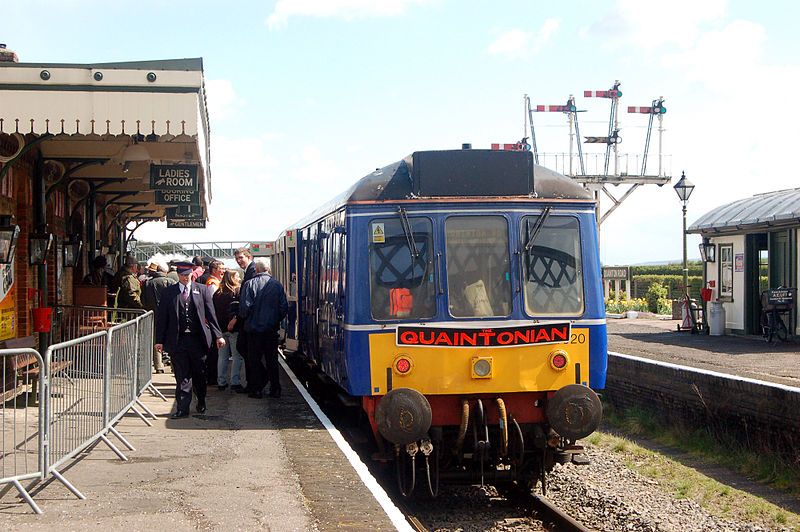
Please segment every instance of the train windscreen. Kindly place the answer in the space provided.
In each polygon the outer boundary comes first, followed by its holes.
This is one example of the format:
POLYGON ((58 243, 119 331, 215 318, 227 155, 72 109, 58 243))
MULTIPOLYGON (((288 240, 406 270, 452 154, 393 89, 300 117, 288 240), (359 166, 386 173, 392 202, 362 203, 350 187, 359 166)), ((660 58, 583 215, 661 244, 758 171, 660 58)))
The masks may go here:
POLYGON ((403 218, 399 216, 395 218, 385 218, 375 219, 370 222, 370 296, 372 317, 377 320, 414 319, 430 318, 435 315, 436 309, 431 257, 432 253, 432 224, 429 218, 413 217, 403 218))
POLYGON ((524 297, 527 314, 531 316, 566 316, 581 315, 584 310, 584 304, 579 223, 576 217, 568 216, 548 216, 537 230, 538 215, 522 219, 523 265, 524 297))
POLYGON ((507 219, 500 216, 452 216, 446 219, 446 256, 449 310, 453 317, 472 317, 509 316, 511 309, 511 290, 509 260, 509 244, 507 219))

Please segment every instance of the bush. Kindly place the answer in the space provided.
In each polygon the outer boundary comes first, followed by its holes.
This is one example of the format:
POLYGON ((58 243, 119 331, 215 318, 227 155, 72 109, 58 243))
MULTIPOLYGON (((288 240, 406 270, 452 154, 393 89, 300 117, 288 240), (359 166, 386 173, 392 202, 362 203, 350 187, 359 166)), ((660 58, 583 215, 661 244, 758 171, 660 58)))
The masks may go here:
POLYGON ((668 290, 662 283, 654 283, 650 285, 645 296, 647 302, 648 310, 653 313, 659 313, 661 300, 668 301, 667 294, 668 296, 668 290))
MULTIPOLYGON (((631 285, 633 289, 631 293, 632 297, 645 297, 650 286, 655 283, 663 285, 667 288, 667 297, 677 299, 682 297, 683 293, 680 288, 683 284, 683 278, 682 273, 673 275, 653 274, 638 275, 633 277, 631 285)), ((700 290, 703 286, 703 281, 702 276, 691 276, 688 278, 690 292, 693 298, 700 298, 700 290)))

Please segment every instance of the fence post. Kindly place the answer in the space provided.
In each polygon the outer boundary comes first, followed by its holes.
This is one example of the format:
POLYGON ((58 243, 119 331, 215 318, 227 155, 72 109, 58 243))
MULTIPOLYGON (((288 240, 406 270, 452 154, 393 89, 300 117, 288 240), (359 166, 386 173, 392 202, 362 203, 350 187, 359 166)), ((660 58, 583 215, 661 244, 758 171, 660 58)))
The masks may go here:
POLYGON ((110 371, 112 359, 112 343, 113 339, 111 329, 106 332, 107 338, 103 382, 104 387, 103 398, 103 420, 104 426, 108 426, 110 419, 110 397, 111 393, 110 380, 110 371))

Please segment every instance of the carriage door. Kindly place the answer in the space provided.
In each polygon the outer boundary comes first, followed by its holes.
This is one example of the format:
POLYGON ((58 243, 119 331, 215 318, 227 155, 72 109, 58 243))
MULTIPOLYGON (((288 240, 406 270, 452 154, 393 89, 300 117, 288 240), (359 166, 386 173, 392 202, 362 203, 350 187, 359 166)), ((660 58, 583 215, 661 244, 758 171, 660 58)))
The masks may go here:
POLYGON ((318 305, 320 264, 319 263, 320 256, 318 234, 318 226, 314 225, 305 230, 304 252, 304 280, 303 303, 304 319, 303 327, 304 335, 303 342, 308 356, 313 360, 319 360, 318 339, 318 305))

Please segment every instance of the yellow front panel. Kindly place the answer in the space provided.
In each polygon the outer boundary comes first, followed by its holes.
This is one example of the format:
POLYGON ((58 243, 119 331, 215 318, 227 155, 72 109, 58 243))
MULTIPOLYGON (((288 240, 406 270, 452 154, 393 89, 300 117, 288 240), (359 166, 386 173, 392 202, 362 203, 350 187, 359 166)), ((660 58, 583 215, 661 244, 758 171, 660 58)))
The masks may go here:
POLYGON ((576 382, 576 364, 580 364, 580 382, 588 381, 589 363, 589 329, 572 327, 571 344, 555 344, 498 348, 494 347, 476 348, 397 346, 394 332, 370 334, 371 381, 373 394, 380 395, 387 393, 387 368, 391 368, 394 360, 400 355, 404 355, 412 361, 412 369, 405 376, 392 371, 392 388, 404 387, 413 388, 424 394, 504 393, 511 392, 556 390, 566 385, 576 382), (473 378, 472 361, 477 357, 489 357, 493 360, 491 378, 473 378), (549 355, 556 350, 566 351, 570 360, 565 370, 556 370, 551 367, 549 355))

